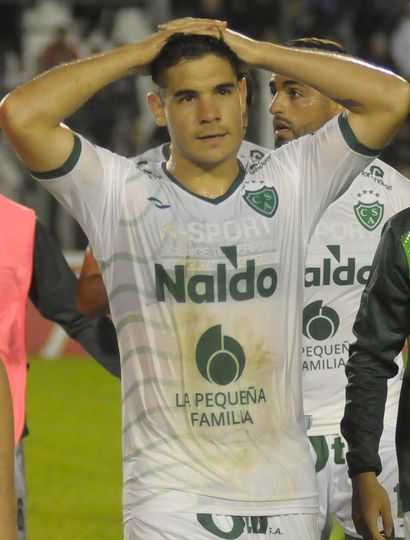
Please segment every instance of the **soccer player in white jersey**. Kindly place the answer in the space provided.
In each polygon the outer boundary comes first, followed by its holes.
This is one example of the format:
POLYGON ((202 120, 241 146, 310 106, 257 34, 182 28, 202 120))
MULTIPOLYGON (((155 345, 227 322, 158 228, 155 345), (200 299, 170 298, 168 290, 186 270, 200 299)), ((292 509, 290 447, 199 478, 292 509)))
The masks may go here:
MULTIPOLYGON (((304 408, 311 424, 308 433, 315 455, 320 501, 320 525, 323 538, 328 538, 331 527, 331 514, 335 515, 345 531, 346 539, 362 537, 356 533, 351 516, 351 488, 345 456, 347 446, 340 433, 340 421, 343 415, 346 380, 344 367, 348 358, 349 343, 354 340, 352 327, 383 225, 387 219, 410 205, 410 181, 384 162, 376 159, 357 177, 348 190, 329 207, 319 221, 309 243, 306 264, 302 359, 304 408)), ((279 145, 315 131, 341 111, 339 105, 314 89, 288 77, 277 75, 271 79, 273 124, 277 141, 279 145)), ((395 427, 401 380, 398 374, 390 383, 385 415, 384 432, 380 449, 384 469, 379 478, 389 495, 395 520, 396 538, 403 538, 403 519, 398 490, 398 471, 395 447, 395 427)), ((338 43, 314 38, 291 40, 291 46, 345 53, 338 43)))
POLYGON ((307 52, 250 39, 229 30, 223 22, 188 18, 169 23, 145 40, 51 70, 11 92, 0 107, 1 125, 26 166, 72 213, 83 226, 101 268, 118 337, 122 366, 124 513, 125 538, 158 540, 271 538, 315 540, 318 534, 316 477, 308 443, 302 404, 300 357, 305 248, 320 215, 389 139, 409 110, 409 84, 393 74, 350 58, 316 52, 307 52), (315 135, 297 141, 265 156, 260 162, 238 161, 237 152, 242 139, 246 86, 238 77, 238 57, 245 63, 302 80, 345 104, 349 112, 333 120, 315 135), (172 153, 168 162, 137 167, 132 161, 95 146, 60 123, 99 89, 131 71, 151 72, 158 89, 147 98, 157 124, 169 128, 172 153))

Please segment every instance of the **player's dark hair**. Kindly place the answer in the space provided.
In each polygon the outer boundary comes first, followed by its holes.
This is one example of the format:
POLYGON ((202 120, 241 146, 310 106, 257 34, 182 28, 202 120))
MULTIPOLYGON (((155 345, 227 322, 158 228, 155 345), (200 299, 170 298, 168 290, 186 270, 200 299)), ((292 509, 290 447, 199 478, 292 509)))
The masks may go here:
POLYGON ((290 40, 287 43, 288 46, 297 48, 301 48, 319 50, 333 52, 341 54, 347 54, 347 52, 342 45, 338 42, 326 39, 319 38, 313 37, 305 37, 303 38, 298 38, 290 40))
POLYGON ((218 56, 227 60, 231 65, 237 77, 240 71, 240 61, 238 57, 223 40, 207 35, 186 34, 176 33, 169 37, 159 53, 151 64, 151 73, 153 81, 161 88, 165 88, 166 82, 166 71, 171 67, 177 65, 180 61, 188 59, 196 59, 211 54, 218 56))

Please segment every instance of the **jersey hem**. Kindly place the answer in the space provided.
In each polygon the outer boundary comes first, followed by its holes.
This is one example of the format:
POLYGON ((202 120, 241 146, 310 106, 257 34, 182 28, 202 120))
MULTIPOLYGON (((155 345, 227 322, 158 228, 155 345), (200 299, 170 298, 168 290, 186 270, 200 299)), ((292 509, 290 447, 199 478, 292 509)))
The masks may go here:
POLYGON ((212 505, 195 505, 194 509, 183 507, 171 507, 166 508, 160 505, 144 505, 138 509, 134 509, 124 512, 123 519, 124 523, 132 519, 137 518, 142 515, 159 513, 164 514, 174 513, 211 514, 238 516, 273 516, 303 514, 317 514, 319 511, 319 503, 317 497, 312 497, 310 501, 306 501, 303 506, 299 501, 296 506, 289 506, 284 501, 276 506, 268 505, 261 505, 250 507, 232 508, 232 507, 210 504, 212 505))

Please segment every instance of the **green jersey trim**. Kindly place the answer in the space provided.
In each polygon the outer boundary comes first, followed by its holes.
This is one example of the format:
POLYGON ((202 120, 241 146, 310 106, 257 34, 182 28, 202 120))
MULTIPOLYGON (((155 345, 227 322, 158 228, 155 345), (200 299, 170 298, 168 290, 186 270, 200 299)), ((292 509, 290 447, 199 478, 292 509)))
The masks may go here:
POLYGON ((228 198, 237 189, 244 179, 245 173, 242 163, 238 160, 239 171, 237 176, 230 186, 228 190, 222 195, 214 199, 208 198, 195 193, 188 189, 182 184, 168 171, 164 162, 161 164, 163 172, 171 181, 177 185, 182 189, 193 196, 206 202, 216 205, 222 202, 228 198))
POLYGON ((164 143, 163 147, 162 148, 162 152, 164 159, 168 161, 170 157, 171 153, 171 143, 164 143))
POLYGON ((407 264, 408 276, 410 280, 410 231, 401 236, 401 240, 407 262, 407 264))
POLYGON ((65 175, 70 173, 78 162, 81 152, 81 141, 79 137, 74 133, 74 143, 72 151, 70 155, 62 166, 59 167, 50 171, 40 172, 30 171, 32 175, 39 179, 44 180, 49 180, 57 178, 65 175))
POLYGON ((351 149, 363 155, 368 156, 379 156, 380 150, 371 149, 362 144, 356 137, 349 124, 346 113, 342 113, 338 118, 338 122, 343 136, 346 142, 351 149))

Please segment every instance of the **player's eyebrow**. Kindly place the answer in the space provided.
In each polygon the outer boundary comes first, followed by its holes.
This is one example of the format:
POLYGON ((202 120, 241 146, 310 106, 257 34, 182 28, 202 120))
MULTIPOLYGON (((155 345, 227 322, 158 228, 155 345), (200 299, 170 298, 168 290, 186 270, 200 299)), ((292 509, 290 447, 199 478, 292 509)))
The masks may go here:
POLYGON ((231 82, 225 82, 227 83, 222 83, 217 85, 215 88, 216 91, 223 90, 225 89, 228 90, 237 88, 237 85, 231 82))
MULTIPOLYGON (((186 96, 190 96, 194 97, 201 93, 197 90, 186 88, 188 89, 182 89, 177 91, 173 96, 174 98, 178 98, 186 96)), ((219 84, 214 87, 213 91, 218 91, 226 89, 226 90, 233 89, 237 88, 237 84, 236 84, 232 82, 225 82, 219 84)))
POLYGON ((173 98, 178 98, 186 96, 194 96, 198 95, 198 92, 194 90, 190 89, 181 89, 174 93, 173 98))
MULTIPOLYGON (((299 86, 303 84, 299 81, 294 80, 292 79, 288 79, 283 82, 283 88, 286 89, 292 86, 298 85, 296 86, 299 86)), ((271 80, 269 83, 270 90, 273 96, 274 95, 278 92, 277 91, 276 84, 274 80, 271 80)))

